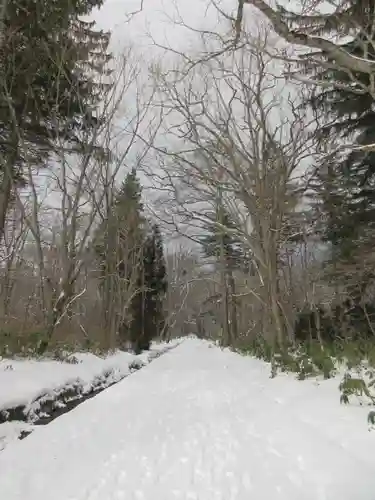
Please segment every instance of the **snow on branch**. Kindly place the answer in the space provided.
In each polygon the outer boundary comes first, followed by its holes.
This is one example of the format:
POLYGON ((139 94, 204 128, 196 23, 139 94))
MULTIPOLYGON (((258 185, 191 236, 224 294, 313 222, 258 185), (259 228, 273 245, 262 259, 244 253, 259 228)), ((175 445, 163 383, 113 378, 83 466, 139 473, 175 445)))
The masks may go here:
MULTIPOLYGON (((319 36, 315 36, 290 29, 284 21, 280 10, 271 8, 264 0, 239 0, 239 4, 238 15, 242 17, 242 5, 249 4, 254 6, 268 18, 277 34, 290 43, 308 47, 314 49, 318 49, 324 52, 327 58, 342 67, 351 71, 369 74, 375 73, 375 62, 367 59, 355 56, 349 53, 341 46, 319 36)), ((239 18, 236 24, 236 29, 239 26, 241 19, 239 18)))

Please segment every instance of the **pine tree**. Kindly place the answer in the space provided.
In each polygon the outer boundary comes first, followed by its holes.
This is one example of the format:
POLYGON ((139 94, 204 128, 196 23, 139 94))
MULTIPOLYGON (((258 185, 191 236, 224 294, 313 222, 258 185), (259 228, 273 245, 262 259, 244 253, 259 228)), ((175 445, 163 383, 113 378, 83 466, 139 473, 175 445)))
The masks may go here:
POLYGON ((143 248, 142 266, 139 273, 138 283, 139 291, 134 298, 132 305, 132 320, 130 328, 130 334, 135 352, 139 353, 140 351, 149 349, 151 340, 160 336, 165 327, 164 308, 164 300, 167 290, 167 279, 162 237, 158 226, 154 224, 151 234, 147 236, 143 248))
MULTIPOLYGON (((336 284, 344 284, 348 292, 359 300, 368 285, 374 278, 374 263, 372 263, 372 249, 375 243, 375 152, 361 152, 357 148, 348 153, 333 155, 323 160, 318 170, 315 188, 319 198, 318 207, 322 223, 321 232, 323 238, 331 246, 330 276, 336 284)), ((352 140, 357 147, 375 143, 375 101, 370 92, 372 76, 367 73, 351 73, 337 65, 330 64, 328 69, 320 69, 312 75, 317 81, 326 83, 323 88, 318 84, 316 90, 306 104, 311 106, 325 124, 319 130, 322 142, 332 137, 343 141, 352 140)), ((375 60, 373 22, 375 14, 375 0, 349 0, 341 3, 332 15, 299 16, 282 9, 284 19, 306 30, 311 34, 324 35, 355 35, 352 40, 341 45, 347 52, 360 58, 375 60)), ((327 62, 327 54, 323 52, 315 54, 315 59, 320 57, 322 61, 327 62)), ((304 70, 310 74, 314 71, 308 63, 304 70)))
POLYGON ((0 56, 0 127, 1 131, 0 148, 1 159, 0 170, 1 193, 0 214, 0 239, 4 229, 6 214, 14 189, 25 183, 24 168, 26 164, 43 166, 54 148, 56 139, 63 142, 70 151, 79 151, 86 145, 82 143, 82 135, 98 125, 96 116, 102 93, 106 86, 98 82, 110 57, 107 52, 109 34, 96 30, 94 22, 83 21, 81 17, 90 14, 93 9, 102 5, 103 0, 69 0, 65 2, 58 0, 14 0, 7 3, 4 14, 0 56))
POLYGON ((224 291, 222 299, 224 302, 224 331, 228 338, 223 341, 227 343, 231 343, 238 337, 237 316, 237 309, 235 297, 236 289, 234 275, 234 270, 247 267, 248 260, 241 243, 232 233, 235 228, 235 224, 225 209, 220 204, 217 208, 217 213, 210 216, 212 223, 207 223, 206 229, 209 233, 199 238, 206 257, 214 257, 219 264, 222 274, 224 291))
POLYGON ((133 168, 126 178, 119 192, 116 197, 114 205, 115 223, 119 232, 118 238, 121 243, 120 249, 122 253, 118 265, 119 274, 123 277, 128 277, 131 272, 130 267, 136 263, 139 259, 139 254, 143 245, 145 220, 143 215, 142 188, 135 168, 133 168))
POLYGON ((100 274, 99 280, 104 312, 104 327, 110 339, 111 348, 118 342, 123 346, 129 339, 129 326, 130 322, 128 316, 120 320, 124 300, 128 300, 134 289, 139 290, 140 280, 139 270, 141 266, 145 233, 145 219, 143 215, 142 190, 135 168, 125 178, 121 187, 113 197, 113 204, 107 219, 97 230, 95 250, 99 262, 100 274), (119 338, 115 340, 117 330, 119 334, 119 338))
MULTIPOLYGON (((112 336, 118 331, 117 343, 122 347, 129 342, 137 353, 148 348, 152 339, 160 336, 165 327, 164 314, 164 300, 167 289, 167 278, 162 237, 158 226, 154 225, 148 235, 148 224, 143 214, 142 188, 134 168, 127 176, 121 187, 114 197, 112 209, 107 221, 98 229, 95 248, 100 267, 100 287, 103 299, 103 308, 105 312, 105 327, 111 330, 112 336), (130 305, 122 321, 114 324, 114 318, 119 316, 123 309, 122 296, 131 298, 130 305)), ((111 348, 116 343, 112 340, 111 348)))
POLYGON ((245 254, 239 239, 232 235, 235 228, 235 224, 223 207, 219 207, 220 215, 216 214, 207 215, 212 222, 207 223, 205 228, 208 233, 198 238, 201 244, 206 257, 214 257, 219 260, 223 249, 223 256, 225 260, 225 266, 232 269, 240 267, 245 262, 245 254), (219 224, 215 221, 220 218, 219 224))
POLYGON ((152 240, 152 244, 154 248, 154 256, 155 254, 152 279, 149 286, 154 292, 155 314, 155 318, 154 325, 155 323, 154 338, 158 337, 162 334, 165 334, 165 330, 167 326, 165 322, 164 305, 164 300, 167 294, 168 286, 166 262, 164 254, 164 248, 162 235, 160 231, 159 226, 155 224, 153 227, 152 240))

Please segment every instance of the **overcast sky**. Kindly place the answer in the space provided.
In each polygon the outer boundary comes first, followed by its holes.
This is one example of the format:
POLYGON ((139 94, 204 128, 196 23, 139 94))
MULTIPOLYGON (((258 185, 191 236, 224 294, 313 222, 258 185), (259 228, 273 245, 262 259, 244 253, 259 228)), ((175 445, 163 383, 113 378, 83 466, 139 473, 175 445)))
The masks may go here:
MULTIPOLYGON (((197 36, 177 25, 174 21, 183 19, 184 22, 195 29, 208 28, 214 28, 218 20, 217 13, 208 0, 143 0, 143 10, 131 16, 132 12, 139 10, 142 0, 107 0, 101 10, 92 13, 99 27, 112 32, 112 42, 111 49, 117 53, 130 44, 140 50, 145 60, 152 58, 159 52, 153 43, 151 37, 159 44, 168 44, 173 48, 179 50, 186 50, 197 36)), ((235 0, 219 0, 223 6, 235 5, 235 0)))
MULTIPOLYGON (((126 51, 129 46, 133 48, 144 64, 144 76, 148 77, 147 68, 148 64, 162 55, 162 60, 164 67, 169 65, 169 58, 174 59, 170 52, 165 53, 158 45, 166 46, 183 53, 191 53, 201 50, 202 46, 198 31, 207 30, 222 34, 229 33, 232 28, 230 21, 221 15, 211 0, 143 0, 143 6, 140 12, 141 0, 107 0, 100 10, 93 12, 93 17, 96 21, 98 28, 111 31, 111 51, 118 55, 126 51)), ((245 11, 247 30, 252 25, 262 23, 262 16, 250 6, 246 6, 245 11)), ((233 16, 237 10, 237 0, 215 0, 216 5, 225 12, 233 16)), ((146 187, 145 196, 150 200, 154 196, 146 187)), ((147 180, 140 174, 141 182, 147 186, 147 180)), ((132 155, 128 159, 130 164, 132 155)))
MULTIPOLYGON (((125 46, 130 43, 142 51, 145 58, 155 55, 155 50, 150 35, 160 44, 169 44, 175 49, 188 49, 198 36, 179 26, 173 21, 180 20, 195 29, 218 29, 219 24, 228 26, 228 22, 224 23, 213 6, 210 0, 143 0, 143 7, 142 11, 132 16, 129 22, 129 14, 140 9, 141 0, 107 0, 102 8, 93 15, 99 26, 112 32, 112 49, 119 52, 125 46)), ((217 0, 217 4, 228 13, 236 7, 236 0, 217 0)))
MULTIPOLYGON (((144 65, 144 77, 148 77, 148 64, 163 55, 163 65, 169 65, 169 58, 176 58, 170 52, 166 52, 156 45, 166 46, 181 52, 190 52, 201 49, 200 35, 192 30, 211 30, 215 32, 228 32, 231 26, 228 20, 221 16, 210 0, 143 0, 143 8, 140 12, 141 0, 107 0, 101 9, 94 12, 92 16, 97 23, 98 28, 111 31, 111 43, 110 50, 117 55, 121 55, 131 46, 144 65), (191 28, 183 27, 182 22, 191 28)), ((215 0, 225 12, 232 13, 236 11, 236 0, 215 0)), ((157 193, 150 193, 147 187, 149 183, 140 171, 139 175, 145 187, 144 196, 151 201, 157 193)), ((127 164, 131 164, 137 150, 135 146, 127 160, 127 164)))
MULTIPOLYGON (((173 57, 170 53, 166 54, 158 45, 167 46, 179 52, 193 52, 201 48, 201 41, 197 31, 208 30, 223 34, 228 33, 231 28, 230 22, 217 11, 211 0, 143 0, 143 6, 140 12, 142 0, 106 0, 105 5, 91 16, 96 20, 98 28, 111 31, 111 43, 110 50, 119 56, 131 46, 144 64, 144 74, 147 79, 147 67, 149 63, 162 55, 164 65, 169 63, 168 57, 173 57), (187 29, 183 24, 193 29, 187 29)), ((248 31, 253 24, 264 24, 264 20, 259 12, 249 6, 245 6, 245 17, 248 31)), ((215 0, 216 5, 229 14, 234 15, 237 9, 237 0, 215 0)), ((280 2, 287 8, 292 9, 301 3, 296 0, 285 0, 280 2)))
MULTIPOLYGON (((187 24, 195 29, 229 29, 229 23, 220 16, 210 0, 143 0, 143 10, 136 15, 132 16, 132 21, 128 23, 129 14, 140 9, 142 0, 106 0, 104 6, 93 14, 96 21, 101 28, 112 31, 112 41, 114 50, 119 50, 130 41, 143 49, 145 57, 153 54, 152 44, 146 35, 150 32, 159 44, 168 41, 175 48, 188 48, 193 37, 185 30, 173 24, 173 19, 181 18, 187 24)), ((237 11, 237 0, 215 0, 216 4, 225 12, 233 14, 237 11)), ((262 17, 257 10, 246 4, 245 9, 245 16, 248 22, 257 21, 262 17)), ((279 0, 278 3, 291 10, 297 11, 301 9, 301 0, 279 0)), ((324 12, 332 11, 332 1, 319 3, 319 11, 324 12)), ((275 4, 275 0, 270 0, 270 5, 275 4)))

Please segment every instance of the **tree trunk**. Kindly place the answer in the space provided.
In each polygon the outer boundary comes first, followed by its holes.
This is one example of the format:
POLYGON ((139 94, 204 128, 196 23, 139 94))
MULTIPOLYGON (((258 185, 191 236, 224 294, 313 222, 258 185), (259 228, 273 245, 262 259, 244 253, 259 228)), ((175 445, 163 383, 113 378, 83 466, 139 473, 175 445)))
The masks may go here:
POLYGON ((235 281, 232 269, 227 268, 227 280, 229 291, 229 302, 230 324, 230 335, 232 344, 237 342, 238 336, 237 308, 236 300, 235 296, 236 292, 236 288, 235 281))
POLYGON ((15 163, 18 153, 18 139, 15 133, 14 133, 12 138, 11 151, 9 155, 5 160, 3 164, 3 177, 2 182, 0 188, 0 244, 4 237, 6 223, 6 219, 10 204, 13 185, 14 183, 13 175, 15 163))

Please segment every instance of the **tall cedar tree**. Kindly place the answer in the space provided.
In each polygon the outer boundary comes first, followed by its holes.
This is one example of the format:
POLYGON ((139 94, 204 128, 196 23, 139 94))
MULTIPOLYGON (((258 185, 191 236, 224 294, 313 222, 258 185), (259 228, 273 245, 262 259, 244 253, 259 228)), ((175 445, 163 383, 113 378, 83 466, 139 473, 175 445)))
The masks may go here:
POLYGON ((7 2, 4 16, 0 55, 0 152, 1 156, 0 171, 0 239, 3 234, 7 210, 15 188, 25 183, 24 164, 43 166, 53 150, 57 137, 70 150, 76 151, 83 147, 80 137, 97 126, 96 111, 105 85, 98 83, 111 56, 107 52, 109 34, 95 29, 95 22, 82 21, 81 17, 90 14, 93 9, 102 5, 104 0, 13 0, 7 2))
MULTIPOLYGON (((331 244, 332 253, 330 265, 332 279, 337 283, 344 284, 351 295, 359 300, 374 277, 375 266, 372 257, 375 241, 375 152, 366 153, 358 151, 352 151, 347 154, 335 156, 323 161, 318 171, 315 187, 319 195, 319 212, 324 215, 321 231, 324 239, 331 244)), ((315 80, 327 82, 328 87, 322 89, 318 86, 311 99, 307 101, 326 123, 320 130, 322 141, 333 135, 344 140, 353 140, 359 146, 375 143, 375 103, 371 94, 362 90, 370 87, 373 76, 361 73, 357 73, 353 75, 357 82, 353 82, 350 73, 334 66, 314 74, 315 80)), ((299 16, 283 11, 285 18, 300 26, 308 27, 312 34, 354 35, 354 39, 341 45, 351 54, 373 60, 375 56, 374 48, 375 38, 373 23, 375 12, 375 0, 351 0, 341 2, 341 7, 333 15, 317 16, 299 16)), ((325 54, 321 52, 320 57, 325 60, 325 54)))
POLYGON ((235 227, 235 225, 228 213, 221 207, 219 207, 220 214, 209 214, 208 216, 213 222, 206 225, 207 234, 199 238, 204 253, 206 257, 214 257, 218 260, 223 253, 224 260, 224 265, 228 268, 232 269, 240 267, 245 262, 245 254, 240 241, 232 235, 232 231, 235 227), (220 226, 215 222, 220 217, 220 226))
POLYGON ((143 244, 145 220, 143 214, 142 191, 142 187, 137 176, 136 170, 134 167, 127 176, 116 197, 113 209, 115 216, 115 223, 117 227, 120 245, 120 252, 118 264, 119 275, 126 278, 131 271, 130 266, 135 264, 139 257, 138 255, 143 244))
MULTIPOLYGON (((145 220, 143 216, 142 189, 134 168, 126 177, 122 185, 113 198, 113 204, 106 219, 97 230, 95 250, 99 262, 100 274, 100 287, 105 317, 104 326, 109 336, 111 329, 116 328, 117 323, 113 315, 120 315, 119 309, 123 308, 122 297, 132 292, 134 273, 138 273, 137 268, 139 268, 142 256, 145 233, 145 220)), ((119 337, 118 342, 123 346, 129 339, 129 323, 126 318, 118 326, 119 337)))
POLYGON ((157 225, 153 225, 152 233, 146 238, 143 248, 143 253, 142 266, 140 270, 138 281, 139 292, 135 297, 132 304, 132 320, 130 328, 130 334, 134 350, 138 353, 149 348, 152 339, 158 337, 163 332, 165 327, 164 308, 164 300, 167 289, 167 281, 166 266, 164 256, 162 236, 157 225))
POLYGON ((228 313, 226 329, 229 335, 232 339, 237 337, 238 333, 237 320, 237 310, 235 298, 236 288, 234 275, 233 273, 235 269, 244 269, 248 266, 249 262, 240 241, 232 234, 232 230, 235 229, 235 225, 230 216, 222 206, 218 206, 217 213, 210 216, 212 222, 206 225, 207 234, 199 238, 206 257, 214 257, 219 262, 225 277, 225 299, 227 303, 226 309, 228 313), (218 226, 217 222, 221 223, 218 226))

